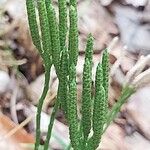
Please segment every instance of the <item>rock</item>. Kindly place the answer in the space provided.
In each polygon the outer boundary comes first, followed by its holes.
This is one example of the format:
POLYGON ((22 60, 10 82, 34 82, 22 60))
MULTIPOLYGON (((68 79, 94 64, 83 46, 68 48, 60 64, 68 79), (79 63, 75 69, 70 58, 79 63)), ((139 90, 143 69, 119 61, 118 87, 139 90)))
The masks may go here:
POLYGON ((134 124, 146 138, 150 140, 150 114, 149 116, 150 112, 150 86, 148 86, 138 90, 129 100, 129 102, 126 106, 127 118, 128 122, 130 122, 134 123, 134 124))
POLYGON ((113 0, 112 0, 99 0, 101 4, 101 5, 106 6, 110 5, 112 1, 113 3, 113 0))
POLYGON ((3 0, 4 2, 2 3, 6 5, 3 6, 5 12, 6 10, 11 16, 12 17, 16 19, 16 18, 20 19, 18 18, 25 19, 24 15, 25 13, 24 14, 25 10, 25 0, 10 0, 12 1, 8 0, 3 0))
POLYGON ((110 35, 117 35, 118 33, 118 31, 112 20, 112 19, 111 15, 107 12, 105 8, 101 6, 99 2, 94 0, 92 1, 81 1, 78 6, 79 22, 79 50, 83 52, 85 48, 87 38, 88 34, 90 34, 91 33, 94 38, 94 51, 100 52, 100 50, 104 49, 110 42, 112 40, 112 36, 110 35), (108 21, 105 21, 106 20, 108 21))
POLYGON ((145 6, 148 1, 149 0, 125 0, 127 4, 131 4, 136 7, 143 6, 145 6))
POLYGON ((107 130, 104 134, 102 138, 102 141, 99 148, 96 150, 125 150, 126 145, 124 141, 125 136, 125 132, 124 131, 121 127, 114 123, 110 125, 107 130))
POLYGON ((142 135, 137 132, 136 132, 131 136, 127 136, 125 139, 125 140, 128 144, 127 145, 127 150, 144 150, 142 149, 146 150, 149 150, 150 146, 150 141, 146 140, 142 135))
POLYGON ((145 16, 150 12, 145 13, 137 11, 129 7, 125 8, 127 7, 116 6, 115 8, 116 18, 116 24, 117 24, 121 34, 121 39, 124 44, 127 45, 128 49, 128 51, 136 53, 140 53, 145 54, 145 55, 150 54, 150 41, 149 43, 150 37, 150 33, 149 29, 150 29, 149 19, 146 22, 148 22, 144 24, 140 23, 142 22, 140 21, 145 22, 144 20, 142 21, 141 19, 145 14, 145 16))
POLYGON ((10 78, 8 74, 9 73, 7 73, 4 71, 0 70, 0 94, 6 92, 6 91, 8 88, 10 80, 10 78))

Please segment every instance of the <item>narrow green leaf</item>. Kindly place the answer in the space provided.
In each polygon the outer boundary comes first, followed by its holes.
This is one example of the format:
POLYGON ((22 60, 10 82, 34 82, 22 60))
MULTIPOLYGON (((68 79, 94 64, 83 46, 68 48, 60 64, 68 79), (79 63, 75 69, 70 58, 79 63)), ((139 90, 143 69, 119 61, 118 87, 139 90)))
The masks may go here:
POLYGON ((85 53, 85 62, 83 72, 83 84, 82 101, 82 122, 84 137, 84 141, 85 143, 87 139, 91 129, 91 113, 92 105, 91 94, 92 78, 92 66, 93 50, 93 38, 91 34, 89 34, 87 41, 87 43, 85 53))
POLYGON ((73 6, 76 10, 77 6, 77 0, 70 0, 70 6, 73 6))
POLYGON ((47 8, 48 17, 50 33, 51 38, 52 54, 52 58, 54 65, 56 69, 57 74, 59 70, 60 52, 60 47, 59 34, 58 25, 56 17, 56 14, 54 9, 52 5, 48 5, 47 8))
POLYGON ((75 79, 71 80, 70 79, 69 86, 69 90, 68 94, 67 107, 68 114, 67 118, 68 116, 69 132, 70 136, 71 144, 74 150, 80 150, 79 146, 80 142, 80 139, 78 129, 78 125, 77 110, 77 100, 76 102, 77 98, 76 83, 75 79))
POLYGON ((45 0, 46 7, 47 9, 47 6, 51 5, 51 0, 45 0))
POLYGON ((76 78, 76 65, 75 67, 74 63, 72 63, 70 68, 69 69, 69 81, 71 81, 76 78))
POLYGON ((82 119, 83 131, 85 140, 87 140, 88 136, 90 132, 91 126, 91 117, 92 107, 91 92, 92 76, 92 66, 87 58, 84 65, 83 76, 83 83, 82 98, 82 119))
POLYGON ((58 98, 60 101, 62 105, 64 113, 65 113, 65 117, 67 118, 67 96, 68 92, 67 94, 68 90, 68 52, 66 48, 64 48, 64 50, 62 52, 60 66, 60 73, 59 86, 60 86, 59 88, 60 92, 58 93, 60 93, 58 98))
POLYGON ((50 39, 49 26, 48 21, 46 8, 45 3, 46 2, 42 0, 38 0, 37 2, 39 17, 40 22, 41 34, 42 38, 41 36, 43 48, 44 62, 46 66, 49 66, 51 61, 50 62, 51 52, 51 44, 50 39))
POLYGON ((28 21, 30 29, 30 31, 33 43, 39 51, 43 58, 43 55, 41 43, 39 33, 38 25, 37 21, 35 8, 34 1, 32 0, 26 0, 26 5, 28 17, 28 21))
POLYGON ((66 45, 67 29, 68 31, 67 24, 67 7, 66 2, 67 4, 66 0, 58 0, 59 8, 59 28, 60 42, 61 50, 63 50, 63 49, 66 45))
POLYGON ((91 65, 92 65, 93 51, 93 38, 91 34, 89 34, 87 41, 87 43, 85 53, 85 59, 88 59, 89 60, 91 65))
POLYGON ((93 111, 93 138, 92 136, 93 149, 96 149, 98 147, 103 131, 103 129, 105 122, 107 114, 106 113, 106 106, 105 102, 106 104, 105 98, 106 100, 105 94, 105 90, 102 84, 103 78, 103 72, 102 68, 100 64, 98 64, 96 73, 95 90, 94 108, 93 111))
POLYGON ((69 36, 69 64, 75 63, 74 64, 76 65, 77 64, 78 52, 78 33, 77 22, 78 22, 77 18, 77 14, 76 9, 72 6, 71 5, 69 13, 70 21, 69 36))
POLYGON ((97 93, 101 90, 101 86, 103 86, 103 72, 102 65, 99 63, 97 66, 96 71, 95 84, 95 95, 97 95, 97 93))
MULTIPOLYGON (((105 90, 106 101, 105 99, 106 103, 105 101, 106 107, 106 108, 108 108, 108 95, 109 83, 109 54, 106 48, 103 53, 102 61, 103 75, 103 86, 105 90)), ((108 109, 107 109, 106 110, 106 114, 108 111, 108 109)))

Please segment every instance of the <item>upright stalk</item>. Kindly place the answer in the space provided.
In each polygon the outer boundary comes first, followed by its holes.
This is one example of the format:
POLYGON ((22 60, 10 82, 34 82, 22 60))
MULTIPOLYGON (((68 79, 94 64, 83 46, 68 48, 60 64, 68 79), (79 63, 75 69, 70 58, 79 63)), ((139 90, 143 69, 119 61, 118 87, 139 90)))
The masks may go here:
POLYGON ((46 68, 45 71, 45 79, 44 88, 41 96, 39 100, 37 111, 36 118, 36 139, 35 146, 35 150, 38 150, 39 149, 40 141, 40 132, 41 134, 40 128, 41 114, 43 103, 48 91, 49 87, 50 73, 50 68, 46 68))
POLYGON ((48 126, 48 130, 45 143, 44 146, 44 150, 48 150, 49 144, 49 143, 51 136, 53 126, 56 114, 59 107, 59 99, 57 99, 53 109, 53 111, 50 118, 50 122, 48 126))

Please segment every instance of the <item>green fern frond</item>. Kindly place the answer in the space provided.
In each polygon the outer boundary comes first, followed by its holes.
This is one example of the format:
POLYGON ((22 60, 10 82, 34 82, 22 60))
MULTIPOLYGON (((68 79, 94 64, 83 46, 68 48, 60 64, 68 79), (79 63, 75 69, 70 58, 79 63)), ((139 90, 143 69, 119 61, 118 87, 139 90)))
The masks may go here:
POLYGON ((91 129, 91 116, 92 108, 91 110, 92 106, 91 93, 92 75, 92 68, 90 63, 88 59, 87 58, 84 66, 83 77, 83 83, 82 98, 82 119, 83 131, 85 140, 87 140, 89 134, 91 129))
POLYGON ((103 73, 102 64, 100 63, 98 63, 96 70, 95 83, 95 97, 100 90, 101 88, 102 85, 103 87, 103 73))
POLYGON ((105 90, 106 94, 106 101, 108 98, 108 94, 109 80, 109 54, 106 48, 103 53, 102 60, 103 75, 103 86, 105 90))
POLYGON ((67 6, 66 2, 67 4, 66 0, 58 0, 59 8, 59 33, 60 41, 61 51, 66 45, 66 40, 68 28, 67 25, 68 27, 67 22, 67 6))
POLYGON ((70 0, 70 6, 73 6, 76 10, 77 8, 77 0, 70 0))
POLYGON ((45 0, 46 7, 47 9, 47 6, 51 5, 51 0, 45 0))
POLYGON ((78 124, 77 109, 77 101, 76 103, 77 97, 76 80, 75 78, 71 78, 75 75, 71 73, 73 72, 69 72, 73 75, 70 75, 71 77, 69 81, 69 89, 67 103, 67 109, 68 113, 67 117, 69 126, 69 132, 70 136, 71 144, 74 149, 75 150, 80 150, 79 146, 80 142, 80 139, 78 129, 78 124))
POLYGON ((68 84, 68 69, 69 71, 68 66, 68 52, 66 48, 64 48, 64 51, 63 49, 61 58, 60 67, 60 76, 59 83, 60 93, 58 99, 59 99, 62 106, 63 110, 65 114, 66 119, 67 117, 67 103, 66 99, 67 100, 68 84))
POLYGON ((92 136, 93 144, 93 150, 97 148, 99 144, 101 138, 104 125, 106 118, 106 110, 105 106, 106 108, 105 99, 106 99, 105 94, 105 90, 102 84, 103 78, 103 72, 101 64, 98 64, 96 73, 95 90, 94 109, 93 107, 93 138, 92 136))
POLYGON ((59 36, 58 23, 56 18, 56 14, 54 9, 52 5, 48 5, 50 6, 47 6, 47 12, 50 30, 51 41, 52 51, 52 58, 56 71, 57 74, 59 70, 60 52, 60 45, 59 36))
POLYGON ((91 34, 88 37, 86 49, 85 54, 85 60, 83 72, 83 81, 82 98, 82 122, 84 138, 85 138, 85 143, 87 139, 91 129, 91 120, 92 104, 92 97, 91 93, 92 79, 92 64, 93 48, 93 38, 91 34))
POLYGON ((102 63, 103 75, 103 86, 105 90, 105 95, 106 99, 105 100, 105 104, 106 106, 105 105, 106 111, 105 113, 107 114, 108 112, 108 94, 109 90, 108 92, 109 86, 109 54, 106 48, 103 53, 102 59, 102 63))
POLYGON ((69 81, 70 81, 76 78, 76 66, 74 64, 73 62, 69 68, 69 81))
POLYGON ((26 6, 28 15, 28 19, 30 31, 33 43, 43 58, 44 53, 43 55, 43 51, 42 49, 40 37, 39 32, 37 20, 36 14, 34 1, 32 0, 26 0, 26 6))
POLYGON ((52 52, 51 47, 50 36, 49 29, 49 25, 47 16, 47 12, 45 4, 45 1, 41 0, 38 0, 37 3, 39 17, 40 23, 41 32, 41 36, 43 48, 44 61, 45 67, 49 67, 50 63, 51 54, 52 52))
POLYGON ((69 46, 68 51, 69 49, 68 53, 69 51, 69 64, 75 63, 74 64, 76 65, 77 64, 78 52, 78 36, 77 21, 77 13, 74 7, 72 6, 70 6, 69 16, 70 20, 69 36, 69 46))
POLYGON ((85 53, 85 59, 88 59, 91 65, 92 65, 93 51, 93 37, 90 33, 87 40, 87 43, 85 53))

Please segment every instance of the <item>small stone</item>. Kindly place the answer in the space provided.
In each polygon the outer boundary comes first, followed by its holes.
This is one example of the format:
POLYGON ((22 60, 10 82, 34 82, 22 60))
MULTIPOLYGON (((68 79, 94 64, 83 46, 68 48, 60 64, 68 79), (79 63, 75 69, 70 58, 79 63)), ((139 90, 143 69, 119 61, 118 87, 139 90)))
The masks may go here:
POLYGON ((6 91, 8 88, 10 80, 10 78, 8 74, 9 73, 7 73, 4 71, 0 70, 0 94, 1 94, 5 92, 6 92, 6 91))

